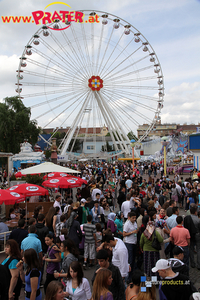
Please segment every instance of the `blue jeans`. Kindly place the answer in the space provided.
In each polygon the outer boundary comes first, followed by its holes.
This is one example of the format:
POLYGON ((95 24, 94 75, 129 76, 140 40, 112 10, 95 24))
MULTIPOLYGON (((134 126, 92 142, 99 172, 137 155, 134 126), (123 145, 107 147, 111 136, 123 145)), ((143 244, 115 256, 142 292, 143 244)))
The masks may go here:
POLYGON ((131 272, 129 274, 129 278, 130 280, 134 269, 136 254, 136 250, 137 246, 136 244, 125 243, 126 246, 128 251, 128 262, 131 267, 131 272))

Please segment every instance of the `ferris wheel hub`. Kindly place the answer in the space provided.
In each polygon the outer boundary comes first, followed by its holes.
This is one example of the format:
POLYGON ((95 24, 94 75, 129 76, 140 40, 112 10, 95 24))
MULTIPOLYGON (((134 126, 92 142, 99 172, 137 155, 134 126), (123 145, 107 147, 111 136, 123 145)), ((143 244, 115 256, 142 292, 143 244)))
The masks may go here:
POLYGON ((94 91, 99 91, 103 86, 103 80, 98 76, 92 76, 88 81, 88 86, 94 91))

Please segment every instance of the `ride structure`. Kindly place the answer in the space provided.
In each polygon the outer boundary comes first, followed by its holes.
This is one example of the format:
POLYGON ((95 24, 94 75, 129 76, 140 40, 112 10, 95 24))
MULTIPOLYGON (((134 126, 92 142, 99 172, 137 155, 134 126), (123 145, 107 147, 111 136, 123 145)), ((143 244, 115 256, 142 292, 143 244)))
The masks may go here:
POLYGON ((65 23, 58 20, 51 24, 41 26, 27 43, 21 56, 17 73, 16 91, 26 106, 31 106, 32 118, 37 120, 42 129, 52 128, 52 137, 46 141, 51 148, 53 136, 63 127, 67 128, 65 136, 60 144, 58 149, 61 155, 68 154, 70 159, 78 156, 74 151, 77 141, 83 145, 79 152, 80 158, 106 158, 123 154, 130 155, 131 148, 129 134, 133 133, 136 137, 137 127, 141 124, 148 123, 148 128, 137 142, 141 142, 153 128, 156 122, 159 122, 164 99, 164 83, 161 65, 153 48, 141 32, 128 22, 112 14, 98 11, 81 10, 85 17, 84 22, 69 22, 67 18, 65 23), (106 139, 109 135, 113 145, 112 155, 108 152, 106 139), (105 150, 97 149, 97 140, 101 140, 105 150), (106 135, 98 132, 97 128, 106 128, 106 135), (86 147, 88 143, 92 153, 86 155, 86 147), (93 23, 87 20, 93 17, 93 23), (63 30, 66 25, 70 25, 67 29, 63 30))

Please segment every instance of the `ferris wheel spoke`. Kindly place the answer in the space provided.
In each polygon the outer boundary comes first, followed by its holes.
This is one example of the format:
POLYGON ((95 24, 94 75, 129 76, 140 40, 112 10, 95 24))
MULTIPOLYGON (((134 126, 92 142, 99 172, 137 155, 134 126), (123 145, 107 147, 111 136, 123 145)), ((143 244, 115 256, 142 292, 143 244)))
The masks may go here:
POLYGON ((136 86, 132 85, 131 86, 129 85, 122 85, 113 83, 112 85, 108 85, 108 86, 106 84, 103 86, 108 87, 110 87, 122 89, 128 89, 126 90, 132 89, 147 90, 158 90, 158 87, 156 86, 147 86, 137 85, 139 86, 135 85, 136 86))
MULTIPOLYGON (((150 66, 144 67, 130 72, 122 74, 118 76, 113 78, 113 77, 106 78, 106 82, 109 78, 109 80, 113 80, 114 82, 114 80, 119 79, 123 77, 123 78, 134 74, 138 74, 139 72, 143 72, 149 70, 147 69, 151 69, 155 66, 151 65, 150 66)), ((119 73, 115 73, 115 75, 117 74, 119 73)))
MULTIPOLYGON (((154 102, 158 102, 158 99, 155 97, 148 96, 146 95, 142 95, 138 93, 135 93, 122 90, 118 89, 116 89, 114 90, 120 93, 120 95, 126 94, 125 95, 135 96, 133 97, 138 98, 139 98, 143 100, 149 100, 154 102)), ((107 91, 108 90, 107 88, 103 89, 107 91)))
MULTIPOLYGON (((151 119, 147 117, 147 116, 143 114, 138 112, 138 111, 129 106, 125 103, 123 101, 123 107, 126 107, 127 109, 127 111, 131 111, 136 114, 136 110, 137 111, 137 114, 141 117, 149 122, 150 120, 151 122, 151 119)), ((115 103, 113 100, 112 103, 114 103, 116 106, 116 101, 119 101, 119 99, 116 95, 116 97, 114 96, 116 100, 115 103)), ((152 109, 145 107, 142 108, 144 108, 148 110, 148 111, 152 109)), ((155 113, 156 111, 157 110, 153 111, 155 113)), ((109 103, 110 105, 110 102, 109 103)), ((118 103, 117 104, 118 106, 118 103)))
POLYGON ((96 91, 95 93, 95 97, 99 107, 107 123, 109 130, 112 141, 116 152, 117 152, 118 149, 117 146, 113 133, 115 131, 110 119, 108 115, 108 113, 103 106, 103 104, 96 91))
POLYGON ((75 42, 76 44, 76 48, 77 48, 79 53, 78 58, 79 56, 82 60, 82 65, 84 69, 86 74, 87 74, 88 77, 89 75, 87 65, 87 63, 85 59, 85 54, 83 53, 81 45, 80 45, 78 37, 77 38, 76 33, 73 27, 74 26, 70 26, 71 31, 74 37, 75 42))
MULTIPOLYGON (((46 68, 46 65, 40 62, 29 58, 27 61, 35 66, 37 66, 43 69, 46 68)), ((60 75, 66 76, 66 72, 67 71, 63 72, 62 71, 52 67, 48 67, 48 71, 50 71, 56 73, 60 75)))
POLYGON ((92 75, 92 69, 91 64, 89 58, 89 53, 87 40, 85 30, 83 23, 81 23, 81 27, 83 39, 85 49, 87 62, 88 69, 90 70, 90 71, 92 75))
MULTIPOLYGON (((96 112, 95 107, 96 109, 95 105, 96 107, 94 100, 93 103, 93 144, 96 144, 96 112)), ((96 146, 95 148, 95 154, 96 152, 96 146)))
MULTIPOLYGON (((54 90, 55 91, 42 92, 38 93, 26 94, 22 95, 23 99, 24 97, 26 101, 26 98, 35 97, 40 97, 46 95, 44 96, 55 94, 64 93, 66 92, 70 94, 74 95, 74 91, 72 92, 68 90, 70 89, 66 89, 60 90, 60 89, 56 91, 54 90)), ((48 100, 44 102, 42 103, 44 103, 48 101, 50 101, 52 100, 48 100)), ((30 108, 32 108, 35 106, 30 106, 30 108)), ((82 88, 79 88, 79 90, 82 90, 82 88)))
POLYGON ((86 93, 83 95, 83 94, 75 100, 72 104, 72 105, 70 105, 66 108, 52 120, 45 125, 44 128, 46 127, 54 121, 69 108, 71 107, 71 106, 77 102, 78 102, 78 103, 74 109, 65 119, 61 125, 61 127, 63 123, 66 122, 67 119, 71 116, 81 103, 82 101, 83 103, 83 99, 81 100, 80 100, 86 93))
POLYGON ((127 59, 127 58, 125 59, 119 64, 108 73, 105 75, 104 76, 105 79, 112 79, 114 75, 118 74, 124 71, 125 71, 131 67, 135 66, 138 63, 144 60, 148 57, 148 55, 143 57, 142 58, 135 61, 131 64, 126 65, 125 67, 119 70, 116 70, 116 69, 122 65, 123 65, 123 64, 127 59), (116 71, 115 73, 112 73, 115 69, 116 71), (111 74, 110 75, 110 76, 107 75, 111 74))
POLYGON ((87 94, 86 99, 84 99, 82 106, 78 113, 76 118, 74 120, 68 132, 68 134, 66 138, 63 142, 62 148, 61 155, 65 154, 66 151, 73 136, 80 119, 81 119, 82 115, 83 114, 85 109, 87 106, 89 100, 90 90, 87 94))
MULTIPOLYGON (((54 41, 55 41, 57 45, 59 45, 60 48, 64 54, 65 56, 66 54, 66 56, 68 60, 67 59, 68 63, 70 61, 73 63, 70 63, 71 68, 70 70, 75 68, 76 71, 80 70, 79 69, 79 67, 77 67, 77 60, 72 57, 66 50, 67 50, 66 47, 65 47, 60 43, 59 39, 56 38, 54 34, 51 35, 51 36, 54 41)), ((69 44, 71 44, 70 40, 68 38, 68 42, 67 44, 69 47, 69 44)), ((71 26, 70 26, 71 28, 73 27, 71 26)))
POLYGON ((84 113, 81 118, 79 125, 80 123, 79 127, 77 123, 77 128, 75 137, 74 137, 73 141, 70 151, 71 153, 73 149, 76 141, 77 139, 77 137, 80 131, 82 122, 83 121, 84 113))
MULTIPOLYGON (((45 52, 45 54, 37 49, 38 48, 34 48, 34 52, 38 54, 38 55, 46 61, 48 62, 47 66, 44 69, 49 68, 49 64, 51 64, 51 63, 58 67, 60 71, 61 70, 65 72, 63 73, 70 75, 71 73, 71 76, 77 74, 75 73, 79 71, 78 70, 80 69, 76 68, 76 64, 72 65, 71 62, 71 60, 66 64, 63 65, 63 63, 62 59, 60 64, 60 59, 58 60, 54 59, 51 57, 49 57, 45 52), (68 67, 70 67, 69 70, 68 72, 68 67)), ((80 72, 83 75, 81 76, 85 76, 86 75, 80 72)), ((28 60, 29 62, 29 57, 28 60)))
POLYGON ((100 56, 101 47, 102 45, 102 41, 104 30, 104 26, 101 27, 101 32, 99 42, 98 50, 96 62, 96 66, 98 67, 99 60, 100 56))
MULTIPOLYGON (((111 111, 109 106, 107 104, 107 100, 106 102, 102 94, 103 93, 98 93, 99 96, 103 105, 104 105, 105 109, 109 115, 109 117, 113 124, 114 132, 114 136, 117 141, 118 141, 119 145, 120 146, 122 150, 125 150, 128 154, 128 149, 125 140, 127 141, 127 138, 125 133, 121 127, 120 126, 112 111, 111 111), (124 137, 122 135, 123 133, 124 137)), ((118 150, 118 147, 117 148, 118 150)))
POLYGON ((94 23, 92 23, 91 26, 91 39, 92 51, 91 55, 92 69, 93 75, 94 73, 94 23))
MULTIPOLYGON (((70 48, 72 54, 73 54, 73 58, 70 59, 73 61, 74 65, 74 67, 73 67, 76 72, 76 74, 81 75, 84 77, 82 78, 87 78, 88 76, 87 70, 83 67, 83 64, 79 56, 76 51, 77 50, 73 47, 72 43, 68 37, 65 32, 62 32, 62 34, 69 47, 69 50, 70 48)), ((72 57, 72 55, 70 55, 68 56, 72 57)))
MULTIPOLYGON (((151 111, 155 113, 156 113, 157 110, 153 108, 152 107, 152 106, 147 105, 134 100, 129 98, 126 95, 125 100, 125 101, 130 103, 131 104, 135 104, 140 107, 146 109, 147 111, 151 111)), ((121 96, 122 95, 115 92, 111 94, 112 93, 107 92, 108 96, 109 94, 112 95, 114 97, 115 94, 115 97, 119 99, 121 96)), ((115 100, 111 99, 109 102, 110 103, 111 101, 111 103, 115 100)))
MULTIPOLYGON (((111 105, 113 110, 115 111, 118 110, 122 112, 122 115, 124 115, 137 126, 140 125, 140 122, 139 122, 133 118, 134 117, 129 114, 129 111, 133 112, 135 114, 137 113, 131 108, 129 106, 127 110, 125 110, 123 107, 125 107, 127 106, 123 103, 123 106, 122 108, 122 106, 119 105, 117 101, 120 99, 116 97, 116 101, 108 104, 111 105)), ((148 121, 148 123, 150 119, 146 117, 147 116, 141 114, 140 113, 140 118, 141 116, 142 115, 142 119, 148 121)), ((139 113, 136 114, 138 115, 139 115, 139 113)))
MULTIPOLYGON (((56 80, 62 81, 65 82, 65 81, 68 82, 72 80, 72 73, 70 76, 70 74, 68 75, 66 74, 60 77, 56 76, 58 74, 60 73, 56 73, 56 75, 48 75, 46 74, 32 71, 28 71, 24 70, 23 73, 28 75, 40 77, 45 78, 56 80)), ((79 79, 78 77, 77 81, 81 81, 80 77, 79 79)), ((50 72, 51 72, 51 70, 47 70, 50 72)), ((61 73, 60 75, 62 75, 61 73)))
MULTIPOLYGON (((130 45, 134 39, 133 37, 130 42, 121 50, 119 54, 113 61, 109 66, 107 66, 108 71, 114 63, 119 60, 120 56, 123 55, 123 54, 130 45)), ((104 76, 104 74, 101 75, 104 76)))
POLYGON ((80 92, 82 93, 81 89, 80 91, 78 94, 78 90, 76 93, 72 92, 69 93, 69 92, 61 96, 51 99, 41 102, 32 106, 29 107, 32 108, 32 109, 38 107, 48 104, 52 103, 53 102, 58 101, 64 98, 71 96, 74 96, 66 101, 70 101, 73 100, 77 93, 77 95, 80 95, 80 92))
MULTIPOLYGON (((64 102, 60 103, 56 106, 55 106, 49 110, 45 112, 38 116, 37 115, 37 119, 41 118, 42 117, 50 112, 55 111, 55 109, 59 108, 65 104, 67 103, 65 102, 69 102, 75 98, 73 96, 72 98, 67 100, 67 101, 65 100, 64 102)), ((80 99, 76 99, 72 104, 65 109, 68 109, 70 107, 80 99)), ((82 97, 82 92, 81 95, 82 97)), ((63 111, 62 112, 63 114, 63 111)))
MULTIPOLYGON (((65 64, 66 68, 69 66, 69 62, 61 55, 48 44, 47 43, 43 41, 45 46, 46 46, 46 47, 51 53, 55 55, 55 58, 56 56, 58 60, 65 64)), ((70 72, 74 73, 75 72, 75 68, 71 67, 71 64, 70 67, 70 72)), ((81 74, 85 76, 83 73, 81 74)), ((76 67, 76 64, 75 65, 76 67)))
MULTIPOLYGON (((52 72, 57 74, 61 76, 62 77, 59 77, 63 82, 64 78, 68 78, 68 79, 72 78, 72 74, 71 72, 67 72, 66 68, 65 70, 63 68, 63 71, 66 71, 64 72, 62 72, 59 66, 59 69, 52 67, 48 66, 48 72, 52 72)), ((39 67, 43 69, 46 69, 46 65, 34 60, 28 59, 28 63, 30 63, 39 67)), ((80 81, 80 79, 78 76, 77 79, 78 80, 80 81)), ((26 69, 25 71, 22 72, 26 73, 26 69)), ((27 70, 28 74, 30 74, 30 70, 29 73, 27 70)))
MULTIPOLYGON (((55 59, 56 58, 67 66, 70 65, 71 67, 71 63, 70 63, 60 54, 59 53, 59 52, 53 49, 51 45, 48 44, 45 40, 41 40, 42 44, 53 54, 55 55, 55 59)), ((51 32, 51 37, 53 36, 51 32)), ((49 60, 51 63, 51 58, 49 60)))
POLYGON ((122 33, 113 50, 109 56, 107 60, 102 68, 101 73, 100 71, 100 76, 104 77, 102 76, 104 76, 102 73, 107 65, 108 65, 108 63, 110 60, 115 51, 121 40, 124 35, 124 33, 122 33))
MULTIPOLYGON (((121 83, 119 84, 130 82, 138 82, 140 78, 140 81, 145 81, 145 80, 149 81, 150 80, 154 80, 154 83, 157 78, 157 76, 149 76, 147 77, 140 77, 139 79, 137 78, 129 79, 125 80, 121 80, 117 81, 116 80, 112 83, 114 84, 118 84, 121 83)), ((106 83, 107 86, 109 84, 107 83, 106 83)), ((105 87, 105 83, 104 85, 105 87)))
MULTIPOLYGON (((114 114, 119 116, 119 119, 123 118, 122 117, 122 115, 124 115, 124 111, 121 108, 117 103, 113 104, 114 103, 109 103, 109 104, 114 112, 116 113, 114 114), (120 112, 123 114, 121 115, 119 115, 118 112, 120 112)), ((140 124, 134 119, 130 116, 129 115, 127 111, 127 114, 125 114, 127 118, 128 119, 130 120, 137 126, 140 124)), ((110 101, 110 99, 106 93, 102 92, 103 96, 104 94, 105 99, 109 99, 110 101)), ((116 98, 116 101, 118 101, 118 98, 116 98)))
POLYGON ((107 52, 108 48, 109 45, 114 31, 114 27, 113 27, 111 32, 110 35, 109 39, 106 46, 104 53, 99 66, 97 73, 101 73, 101 69, 103 61, 107 52))

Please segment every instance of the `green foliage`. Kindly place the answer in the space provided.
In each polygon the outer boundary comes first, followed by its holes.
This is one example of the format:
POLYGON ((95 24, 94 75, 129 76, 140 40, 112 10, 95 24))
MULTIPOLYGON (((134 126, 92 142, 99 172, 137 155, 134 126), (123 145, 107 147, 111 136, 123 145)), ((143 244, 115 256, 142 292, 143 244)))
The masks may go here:
POLYGON ((11 182, 12 181, 16 180, 16 178, 14 174, 12 174, 12 176, 10 178, 11 182))
MULTIPOLYGON (((114 137, 115 141, 119 140, 125 140, 124 136, 121 134, 121 137, 120 136, 118 132, 116 131, 117 132, 112 132, 114 137), (122 137, 122 139, 121 138, 122 137)), ((107 136, 111 136, 110 132, 109 132, 105 135, 107 136)))
POLYGON ((135 139, 133 140, 138 141, 138 138, 134 135, 133 131, 130 131, 127 135, 129 139, 130 140, 135 139))
MULTIPOLYGON (((57 147, 59 147, 59 146, 66 134, 65 132, 59 133, 61 132, 57 132, 56 134, 51 133, 52 136, 53 134, 53 137, 57 139, 56 142, 57 147)), ((81 149, 81 143, 77 138, 74 145, 74 146, 72 150, 74 152, 75 152, 81 149)), ((74 141, 74 140, 73 138, 70 142, 70 143, 68 147, 67 151, 70 151, 74 141)), ((46 157, 48 158, 47 155, 46 157)))
POLYGON ((103 145, 102 147, 102 151, 106 152, 110 152, 114 150, 112 146, 110 145, 108 141, 106 141, 106 145, 103 145))
POLYGON ((0 151, 4 152, 8 152, 17 153, 20 151, 20 143, 24 142, 24 139, 27 139, 29 143, 33 145, 37 142, 38 136, 41 130, 37 125, 37 122, 34 120, 30 121, 31 113, 30 108, 25 107, 21 99, 17 96, 12 97, 7 97, 4 99, 4 103, 0 103, 0 151))
POLYGON ((27 175, 25 178, 26 182, 32 184, 40 185, 41 187, 43 180, 44 182, 43 177, 43 175, 39 175, 38 174, 34 175, 27 175))
POLYGON ((50 150, 46 150, 45 153, 46 160, 47 158, 48 160, 51 156, 51 151, 50 150))
MULTIPOLYGON (((73 147, 72 151, 75 152, 81 149, 81 143, 77 138, 73 147)), ((74 142, 74 139, 72 139, 69 144, 67 151, 70 151, 72 146, 74 142)))

